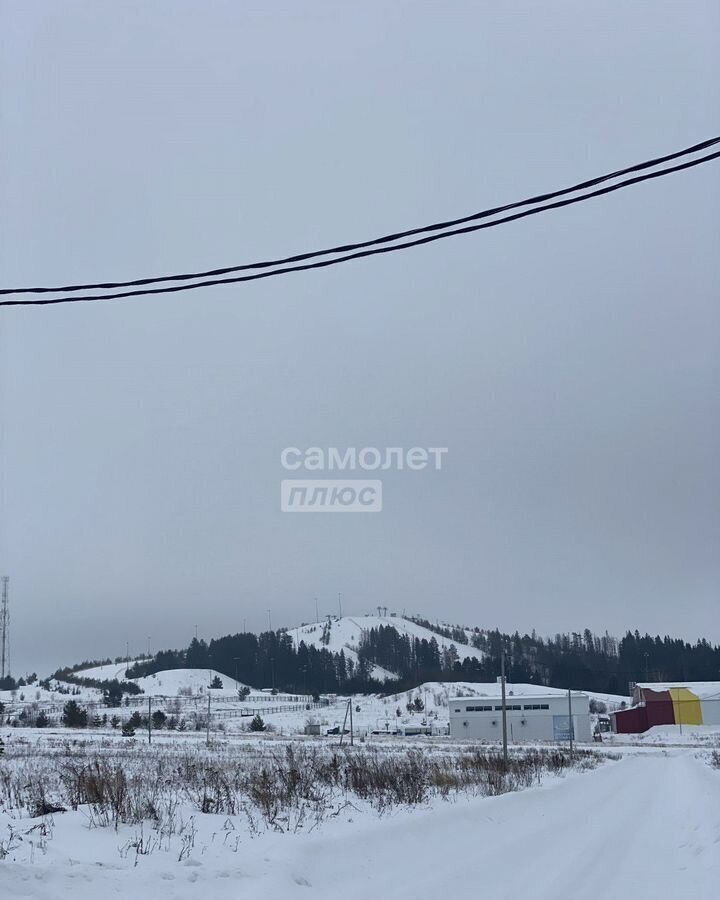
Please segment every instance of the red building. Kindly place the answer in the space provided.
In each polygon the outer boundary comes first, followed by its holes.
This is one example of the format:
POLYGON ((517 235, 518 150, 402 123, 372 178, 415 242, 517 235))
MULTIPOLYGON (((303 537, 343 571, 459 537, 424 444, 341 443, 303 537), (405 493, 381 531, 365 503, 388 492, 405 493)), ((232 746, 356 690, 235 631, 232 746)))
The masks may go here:
POLYGON ((637 684, 634 689, 632 707, 612 713, 611 718, 614 732, 635 734, 644 732, 656 725, 692 725, 717 724, 720 719, 720 696, 718 683, 679 683, 673 684, 660 683, 656 684, 637 684))

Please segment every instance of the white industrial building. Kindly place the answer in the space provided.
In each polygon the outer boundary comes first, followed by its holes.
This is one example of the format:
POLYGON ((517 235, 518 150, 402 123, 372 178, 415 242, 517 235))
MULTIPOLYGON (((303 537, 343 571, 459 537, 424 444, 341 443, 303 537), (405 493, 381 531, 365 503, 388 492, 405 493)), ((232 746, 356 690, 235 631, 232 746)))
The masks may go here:
MULTIPOLYGON (((570 722, 568 694, 557 689, 543 689, 535 685, 506 685, 506 698, 507 734, 509 742, 545 741, 566 742, 570 740, 570 722)), ((449 698, 449 712, 450 734, 452 738, 491 741, 502 740, 502 700, 500 684, 477 686, 489 689, 475 696, 449 698)), ((588 695, 579 692, 572 692, 572 738, 578 742, 591 742, 591 735, 588 695)))

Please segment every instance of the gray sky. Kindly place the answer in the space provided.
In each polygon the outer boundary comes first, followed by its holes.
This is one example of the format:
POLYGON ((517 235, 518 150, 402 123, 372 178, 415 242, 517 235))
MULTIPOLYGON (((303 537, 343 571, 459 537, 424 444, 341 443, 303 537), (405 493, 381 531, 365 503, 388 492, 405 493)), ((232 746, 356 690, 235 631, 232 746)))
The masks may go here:
MULTIPOLYGON (((1 456, 3 480, 0 568, 11 576, 14 670, 18 672, 144 648, 185 645, 197 623, 202 637, 261 627, 311 620, 317 595, 321 612, 335 611, 338 590, 348 611, 363 613, 378 604, 471 624, 542 632, 636 628, 719 640, 720 437, 719 162, 586 204, 414 251, 283 279, 126 302, 3 311, 0 320, 1 456), (387 474, 384 512, 376 515, 290 515, 279 512, 280 450, 313 446, 448 446, 443 470, 387 474)), ((453 3, 24 2, 0 2, 0 267, 3 286, 118 279, 237 263, 371 236, 551 190, 717 134, 720 104, 719 7, 715 2, 453 3)))

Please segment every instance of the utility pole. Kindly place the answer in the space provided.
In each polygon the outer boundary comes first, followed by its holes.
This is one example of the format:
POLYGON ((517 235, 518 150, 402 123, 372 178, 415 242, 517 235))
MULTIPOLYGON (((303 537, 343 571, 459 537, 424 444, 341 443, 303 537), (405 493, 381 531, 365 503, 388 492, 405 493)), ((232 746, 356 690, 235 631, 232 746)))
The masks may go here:
POLYGON ((649 654, 646 650, 644 654, 645 660, 645 671, 646 683, 649 682, 649 654))
POLYGON ((353 700, 350 697, 347 702, 342 728, 341 729, 339 745, 342 746, 343 744, 345 732, 345 727, 348 720, 348 716, 349 714, 350 726, 350 745, 353 746, 354 741, 353 718, 352 704, 353 700))
POLYGON ((339 616, 341 618, 343 617, 342 606, 342 593, 338 593, 339 616))
POLYGON ((505 665, 505 651, 503 646, 501 653, 501 692, 502 714, 502 731, 503 761, 504 771, 507 771, 508 763, 507 727, 506 692, 505 665))
POLYGON ((569 728, 569 744, 570 754, 573 755, 573 735, 574 729, 573 724, 572 701, 572 693, 570 685, 568 688, 568 706, 569 728))
POLYGON ((209 747, 210 741, 210 728, 211 706, 211 696, 208 691, 208 706, 207 713, 206 736, 206 743, 209 747))
POLYGON ((9 673, 9 607, 8 592, 9 576, 2 576, 2 599, 0 609, 0 678, 5 678, 9 673))
POLYGON ((152 699, 148 697, 148 743, 151 744, 152 740, 152 699))

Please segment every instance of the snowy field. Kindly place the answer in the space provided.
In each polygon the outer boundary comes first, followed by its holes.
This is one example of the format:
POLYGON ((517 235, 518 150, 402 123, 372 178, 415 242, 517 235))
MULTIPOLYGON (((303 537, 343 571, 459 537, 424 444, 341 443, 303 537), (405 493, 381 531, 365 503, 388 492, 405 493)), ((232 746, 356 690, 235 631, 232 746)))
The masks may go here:
MULTIPOLYGON (((448 735, 448 702, 458 696, 495 696, 496 683, 432 682, 395 695, 330 696, 320 699, 254 690, 241 700, 235 680, 211 670, 176 669, 135 680, 143 693, 125 698, 119 707, 105 708, 101 689, 57 682, 48 691, 33 685, 2 694, 4 755, 0 760, 0 896, 35 900, 117 898, 264 898, 436 898, 449 891, 459 900, 481 896, 559 900, 609 895, 637 900, 716 900, 720 875, 720 769, 712 765, 713 753, 720 762, 720 728, 661 726, 640 735, 603 735, 603 742, 581 750, 570 766, 566 748, 550 744, 511 747, 511 771, 499 771, 497 745, 453 741, 448 735), (131 716, 151 712, 169 716, 163 728, 123 738, 120 727, 131 716), (72 729, 61 727, 62 708, 71 698, 87 709, 92 728, 72 729), (248 731, 253 715, 260 713, 267 730, 259 735, 248 731), (352 709, 355 746, 341 734, 352 709), (42 709, 48 716, 47 728, 26 727, 42 709)), ((353 653, 368 618, 335 620, 325 634, 317 625, 293 630, 293 637, 353 653)), ((124 677, 124 663, 78 671, 78 676, 102 680, 124 677)), ((508 697, 562 691, 529 684, 508 684, 508 697)), ((614 710, 629 698, 591 693, 590 698, 614 710)), ((413 634, 421 625, 393 619, 413 634)))
POLYGON ((667 747, 688 747, 720 748, 720 726, 716 725, 701 726, 695 725, 664 725, 652 727, 642 734, 612 734, 604 735, 604 740, 608 745, 618 747, 640 747, 644 746, 667 747))
POLYGON ((326 739, 284 739, 273 735, 239 736, 205 745, 201 734, 160 734, 151 746, 107 733, 2 729, 7 751, 0 763, 0 881, 4 895, 13 898, 95 900, 101 896, 185 900, 200 897, 274 900, 288 897, 407 898, 433 899, 448 893, 461 900, 483 896, 540 900, 613 896, 645 900, 716 900, 720 873, 720 771, 711 766, 711 753, 701 749, 624 748, 620 759, 606 745, 568 769, 566 754, 550 750, 514 750, 510 776, 498 772, 496 752, 431 737, 413 741, 383 738, 342 749, 326 739))

